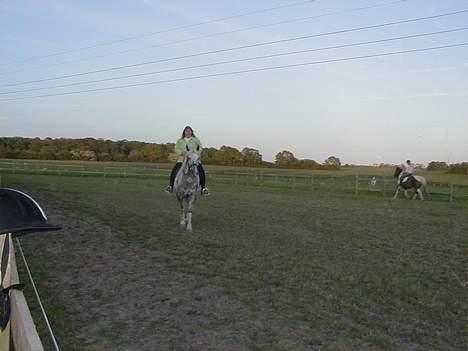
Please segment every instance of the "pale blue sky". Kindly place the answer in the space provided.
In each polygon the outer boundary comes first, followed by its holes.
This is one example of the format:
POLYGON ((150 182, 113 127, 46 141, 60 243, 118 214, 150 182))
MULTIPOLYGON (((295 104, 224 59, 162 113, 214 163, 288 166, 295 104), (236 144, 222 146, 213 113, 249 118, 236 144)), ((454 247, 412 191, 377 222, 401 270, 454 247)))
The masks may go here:
MULTIPOLYGON (((136 140, 161 143, 174 142, 186 124, 192 125, 206 146, 230 145, 240 149, 247 146, 259 149, 266 160, 273 160, 276 153, 284 149, 290 150, 299 158, 311 158, 320 162, 333 154, 345 163, 370 164, 384 162, 397 163, 409 158, 415 162, 426 163, 432 160, 455 162, 468 161, 468 46, 447 49, 210 78, 80 94, 0 102, 0 136, 87 137, 136 140)), ((15 86, 5 85, 239 46, 433 15, 468 9, 468 0, 408 0, 369 9, 192 40, 187 39, 261 25, 392 2, 383 0, 320 0, 211 23, 48 57, 43 56, 97 44, 294 3, 299 0, 251 1, 185 1, 181 0, 97 1, 30 0, 0 1, 0 92, 37 88, 271 54, 468 27, 468 12, 440 18, 356 32, 233 51, 79 77, 15 86), (123 54, 107 55, 126 50, 134 50, 123 54)), ((82 85, 12 94, 0 94, 0 99, 57 93, 210 74, 462 43, 468 42, 468 30, 370 45, 329 50, 82 85)))

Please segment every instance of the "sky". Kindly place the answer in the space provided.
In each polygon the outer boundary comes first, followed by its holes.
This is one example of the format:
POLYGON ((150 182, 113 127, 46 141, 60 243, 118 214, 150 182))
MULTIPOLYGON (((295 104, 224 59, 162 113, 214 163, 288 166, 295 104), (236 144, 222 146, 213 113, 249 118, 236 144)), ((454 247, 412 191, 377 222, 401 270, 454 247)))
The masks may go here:
POLYGON ((359 28, 468 10, 467 0, 263 0, 242 1, 134 0, 130 1, 0 0, 0 136, 124 139, 160 143, 175 142, 185 125, 191 125, 206 147, 232 146, 240 149, 247 147, 258 149, 265 160, 273 161, 277 152, 288 149, 298 158, 322 162, 331 155, 339 157, 342 163, 361 164, 400 163, 407 159, 424 164, 434 160, 454 163, 468 160, 468 12, 403 23, 358 30, 359 28), (459 44, 465 45, 434 49, 430 48, 459 44), (408 36, 413 38, 382 41, 408 36), (380 43, 355 44, 380 40, 380 43), (417 49, 422 51, 397 53, 417 49))

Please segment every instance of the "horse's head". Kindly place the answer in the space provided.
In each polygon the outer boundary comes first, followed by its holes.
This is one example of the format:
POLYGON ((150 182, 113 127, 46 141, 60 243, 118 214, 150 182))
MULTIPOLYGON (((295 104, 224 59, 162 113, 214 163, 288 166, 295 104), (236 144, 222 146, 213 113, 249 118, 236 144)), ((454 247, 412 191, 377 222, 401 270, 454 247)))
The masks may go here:
POLYGON ((198 172, 197 171, 197 166, 199 165, 200 161, 200 153, 197 151, 192 151, 194 150, 186 152, 184 162, 184 172, 185 174, 198 172))
POLYGON ((403 169, 399 166, 398 165, 395 169, 393 177, 395 178, 399 177, 400 173, 401 175, 402 170, 403 169))

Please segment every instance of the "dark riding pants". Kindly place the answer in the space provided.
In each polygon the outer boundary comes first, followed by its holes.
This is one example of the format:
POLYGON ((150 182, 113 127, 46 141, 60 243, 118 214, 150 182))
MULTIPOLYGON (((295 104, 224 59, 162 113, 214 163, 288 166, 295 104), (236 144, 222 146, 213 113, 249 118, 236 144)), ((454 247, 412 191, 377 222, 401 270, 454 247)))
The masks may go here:
MULTIPOLYGON (((206 178, 205 173, 203 167, 201 163, 199 163, 198 166, 197 165, 200 180, 200 184, 202 189, 205 188, 206 182, 206 178)), ((171 172, 170 179, 170 184, 173 188, 176 175, 182 165, 182 162, 177 162, 174 166, 171 172)))

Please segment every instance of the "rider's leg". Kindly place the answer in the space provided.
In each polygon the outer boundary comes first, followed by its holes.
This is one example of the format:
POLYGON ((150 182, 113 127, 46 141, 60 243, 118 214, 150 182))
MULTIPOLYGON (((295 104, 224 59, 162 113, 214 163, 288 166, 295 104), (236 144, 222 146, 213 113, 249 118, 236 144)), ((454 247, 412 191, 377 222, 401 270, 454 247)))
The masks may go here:
POLYGON ((202 164, 200 163, 197 168, 198 168, 200 182, 201 190, 201 194, 204 195, 209 195, 209 191, 206 187, 206 178, 204 170, 202 164))
POLYGON ((199 163, 197 167, 198 169, 199 176, 201 189, 204 189, 206 186, 206 178, 205 173, 203 167, 201 163, 199 163))
POLYGON ((175 178, 182 164, 181 162, 177 162, 174 166, 171 172, 170 179, 170 186, 169 184, 170 189, 171 191, 174 185, 175 179, 175 178))

